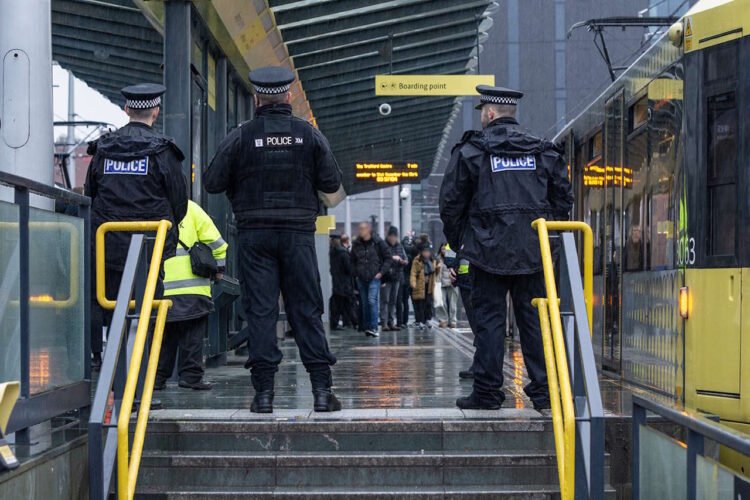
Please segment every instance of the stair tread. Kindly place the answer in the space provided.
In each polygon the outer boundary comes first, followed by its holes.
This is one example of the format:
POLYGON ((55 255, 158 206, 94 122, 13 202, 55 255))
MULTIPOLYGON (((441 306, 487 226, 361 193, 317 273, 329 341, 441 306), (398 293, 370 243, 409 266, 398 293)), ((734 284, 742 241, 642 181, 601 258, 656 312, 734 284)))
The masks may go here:
POLYGON ((483 466, 547 466, 556 464, 555 455, 548 453, 508 453, 436 452, 424 453, 414 452, 384 453, 360 452, 311 453, 211 453, 154 453, 144 454, 141 467, 201 467, 205 468, 246 467, 407 467, 441 466, 450 467, 483 466))
POLYGON ((463 492, 470 493, 485 492, 559 492, 559 486, 551 484, 544 484, 540 485, 518 485, 454 486, 380 487, 367 486, 363 487, 268 487, 253 488, 243 487, 224 487, 220 488, 206 487, 193 487, 182 489, 174 489, 155 487, 137 487, 137 493, 188 494, 192 493, 205 494, 231 494, 244 493, 250 495, 261 493, 303 493, 308 495, 337 493, 344 494, 364 494, 381 493, 393 494, 463 492))

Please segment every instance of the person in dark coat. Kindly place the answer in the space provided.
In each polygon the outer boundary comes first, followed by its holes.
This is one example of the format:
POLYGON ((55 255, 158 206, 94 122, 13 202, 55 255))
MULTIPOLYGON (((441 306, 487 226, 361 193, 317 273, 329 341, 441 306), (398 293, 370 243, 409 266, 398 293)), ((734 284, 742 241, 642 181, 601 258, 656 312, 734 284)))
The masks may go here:
POLYGON ((373 233, 371 223, 362 221, 359 225, 359 236, 352 244, 351 257, 360 297, 363 314, 362 326, 365 330, 365 335, 372 337, 379 337, 378 319, 380 292, 383 277, 390 269, 390 253, 386 244, 378 235, 373 233))
POLYGON ((538 314, 530 300, 546 296, 538 236, 530 224, 537 218, 565 220, 572 206, 573 196, 566 165, 560 148, 523 130, 516 119, 517 102, 524 95, 518 91, 482 85, 478 87, 483 131, 468 131, 453 149, 440 192, 440 213, 447 240, 470 264, 473 277, 472 304, 476 321, 473 393, 469 397, 457 399, 456 405, 463 409, 499 409, 504 399, 502 370, 506 313, 506 296, 510 291, 519 328, 525 364, 531 383, 524 389, 537 409, 549 408, 549 396, 538 314))
POLYGON ((349 328, 357 326, 357 320, 354 308, 354 278, 350 255, 347 249, 343 247, 341 238, 334 235, 331 239, 331 246, 329 255, 330 265, 330 272, 332 279, 332 291, 330 313, 330 324, 332 330, 338 329, 339 321, 343 320, 343 326, 349 328))
POLYGON ((405 328, 409 322, 409 304, 412 292, 410 284, 410 278, 411 264, 414 258, 418 253, 413 237, 407 234, 402 240, 402 247, 405 253, 407 262, 403 269, 403 273, 402 284, 400 288, 400 296, 397 307, 398 328, 405 328))
POLYGON ((384 285, 381 290, 380 313, 382 327, 384 331, 399 331, 400 329, 396 315, 396 308, 399 297, 400 288, 404 280, 404 274, 403 269, 408 263, 405 253, 398 238, 398 228, 390 226, 386 240, 391 256, 390 270, 383 277, 384 285))

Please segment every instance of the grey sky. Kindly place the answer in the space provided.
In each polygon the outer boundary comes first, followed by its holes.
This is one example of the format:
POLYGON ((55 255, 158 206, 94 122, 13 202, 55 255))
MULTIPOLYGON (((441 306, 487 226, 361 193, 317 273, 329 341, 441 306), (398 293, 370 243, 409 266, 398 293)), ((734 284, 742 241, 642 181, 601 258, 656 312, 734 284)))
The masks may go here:
MULTIPOLYGON (((83 81, 76 79, 75 88, 75 111, 78 115, 76 119, 107 122, 119 128, 129 121, 123 110, 112 103, 96 91, 87 86, 83 81)), ((53 99, 54 121, 67 121, 68 105, 68 72, 54 63, 53 68, 53 99)), ((75 134, 80 138, 86 134, 85 129, 79 127, 75 134)), ((61 128, 56 128, 55 138, 66 132, 61 128)))

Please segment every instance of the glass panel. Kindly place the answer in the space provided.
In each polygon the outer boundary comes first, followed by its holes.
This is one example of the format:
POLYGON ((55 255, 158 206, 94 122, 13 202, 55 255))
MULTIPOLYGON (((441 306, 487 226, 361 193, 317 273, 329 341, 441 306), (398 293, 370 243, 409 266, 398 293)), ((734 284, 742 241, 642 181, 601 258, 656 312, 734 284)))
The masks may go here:
POLYGON ((728 184, 710 188, 709 193, 710 199, 709 203, 710 207, 710 236, 711 240, 710 247, 712 255, 735 255, 735 249, 736 205, 736 189, 735 184, 728 184))
POLYGON ((0 276, 0 382, 20 380, 20 328, 19 305, 18 301, 20 280, 19 267, 19 210, 17 205, 0 201, 0 268, 2 272, 0 276))
POLYGON ((641 500, 650 500, 680 499, 687 498, 686 485, 686 474, 687 454, 684 445, 648 427, 640 426, 639 473, 641 500))
POLYGON ((738 116, 735 93, 731 92, 709 98, 708 104, 708 171, 707 175, 709 203, 709 236, 708 255, 735 255, 736 173, 737 165, 738 129, 738 116))
POLYGON ((30 384, 32 393, 38 393, 84 379, 84 308, 83 220, 31 207, 30 212, 30 343, 31 354, 30 367, 30 384))
POLYGON ((622 93, 609 101, 606 106, 605 139, 605 178, 606 182, 605 195, 606 204, 604 210, 605 238, 604 249, 605 301, 603 352, 603 363, 609 369, 619 373, 621 356, 620 347, 620 289, 622 268, 621 263, 622 236, 624 232, 621 219, 623 186, 623 153, 624 97, 622 93))
POLYGON ((682 161, 681 143, 679 139, 681 132, 683 102, 682 97, 682 66, 675 66, 650 85, 649 91, 652 113, 649 128, 651 156, 650 161, 649 183, 650 190, 648 220, 650 225, 646 235, 648 251, 648 267, 653 270, 675 269, 675 238, 678 214, 678 195, 676 191, 676 178, 678 166, 682 161))
POLYGON ((738 53, 738 46, 736 42, 730 42, 708 50, 706 52, 705 77, 705 82, 711 82, 721 80, 731 80, 736 78, 738 65, 737 63, 738 53))
POLYGON ((639 271, 644 269, 644 225, 646 218, 646 204, 644 195, 647 183, 648 170, 647 149, 647 134, 641 133, 629 139, 626 152, 626 165, 623 169, 623 199, 625 220, 623 224, 626 229, 623 253, 623 261, 624 271, 639 271))
POLYGON ((632 132, 638 128, 646 124, 648 120, 648 101, 647 96, 644 96, 631 106, 629 110, 629 132, 632 132))
POLYGON ((734 473, 730 470, 711 459, 698 455, 696 463, 696 480, 697 484, 696 493, 697 500, 734 500, 734 473))
MULTIPOLYGON (((581 194, 577 199, 581 200, 579 219, 590 225, 594 234, 594 271, 595 277, 594 284, 595 304, 601 304, 604 300, 603 292, 604 288, 603 277, 604 219, 603 215, 604 205, 604 199, 605 171, 602 156, 602 133, 600 129, 586 141, 585 154, 580 154, 582 175, 581 194)), ((593 339, 597 361, 601 360, 603 323, 602 307, 594 307, 593 339)))
POLYGON ((738 115, 736 105, 735 92, 730 92, 709 99, 708 124, 708 177, 709 183, 734 181, 735 177, 737 160, 738 130, 738 115))

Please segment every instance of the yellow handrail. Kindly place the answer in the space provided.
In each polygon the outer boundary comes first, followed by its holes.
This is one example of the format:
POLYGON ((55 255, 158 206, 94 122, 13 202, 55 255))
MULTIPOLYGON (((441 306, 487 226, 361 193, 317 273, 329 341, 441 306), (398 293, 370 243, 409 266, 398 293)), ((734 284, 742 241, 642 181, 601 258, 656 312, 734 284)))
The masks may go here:
MULTIPOLYGON (((117 482, 118 498, 122 500, 134 498, 135 489, 153 392, 153 388, 167 313, 172 304, 170 300, 154 300, 162 262, 163 251, 167 233, 171 226, 171 222, 164 220, 156 222, 107 222, 98 229, 96 237, 97 299, 103 308, 114 308, 115 302, 107 299, 105 295, 104 268, 104 237, 109 231, 144 232, 156 231, 156 235, 130 361, 117 426, 118 443, 117 450, 117 482), (129 448, 129 425, 145 346, 147 339, 151 313, 154 307, 158 308, 151 347, 136 425, 132 451, 129 448)), ((134 307, 132 300, 129 307, 134 307)))
MULTIPOLYGON (((107 222, 100 225, 97 231, 95 244, 96 248, 96 294, 97 300, 100 306, 105 309, 113 310, 117 301, 106 298, 105 275, 105 235, 109 232, 160 232, 166 223, 167 224, 164 230, 164 238, 166 238, 166 232, 171 226, 171 222, 164 220, 159 221, 139 221, 107 222)), ((135 301, 131 300, 128 308, 135 309, 135 301)), ((157 308, 161 300, 154 300, 152 305, 157 308)), ((161 262, 161 255, 163 251, 163 240, 162 247, 159 252, 159 262, 161 262)), ((154 248, 153 255, 156 255, 156 248, 154 248)))
MULTIPOLYGON (((153 338, 146 373, 140 407, 138 413, 131 452, 131 459, 128 461, 128 435, 130 416, 140 364, 140 359, 134 375, 134 381, 132 385, 132 393, 126 413, 125 408, 125 398, 123 398, 122 411, 118 418, 118 498, 126 499, 132 499, 134 496, 145 437, 153 391, 154 384, 167 313, 172 304, 171 300, 163 300, 158 306, 153 338)), ((143 348, 141 344, 140 355, 142 356, 143 348)), ((128 377, 128 385, 130 382, 130 371, 128 377)), ((130 370, 134 369, 132 361, 130 370)))
MULTIPOLYGON (((557 366, 555 358, 554 348, 551 336, 550 329, 548 308, 546 299, 538 298, 532 300, 532 305, 537 307, 539 315, 546 369, 548 378, 549 395, 550 397, 556 456, 559 457, 564 457, 566 443, 565 442, 564 426, 561 406, 560 391, 557 374, 557 366)), ((564 488, 566 484, 565 467, 566 464, 564 460, 558 460, 558 471, 559 481, 561 488, 561 493, 565 499, 564 488)))
MULTIPOLYGON (((578 221, 548 221, 542 218, 532 222, 532 228, 538 229, 541 244, 542 232, 540 228, 541 225, 546 226, 545 235, 548 230, 559 231, 578 231, 583 233, 583 277, 584 293, 588 317, 590 332, 593 337, 593 258, 594 250, 592 229, 588 224, 578 221)), ((548 236, 546 236, 548 247, 549 245, 548 236)))
POLYGON ((584 290, 589 324, 591 328, 593 317, 593 234, 589 226, 582 222, 550 221, 543 219, 536 219, 531 226, 538 231, 543 270, 547 297, 534 299, 531 303, 539 309, 540 325, 549 385, 556 453, 558 460, 558 473, 560 480, 561 496, 563 500, 573 500, 575 496, 575 412, 566 350, 548 230, 571 231, 581 231, 584 235, 584 290))

